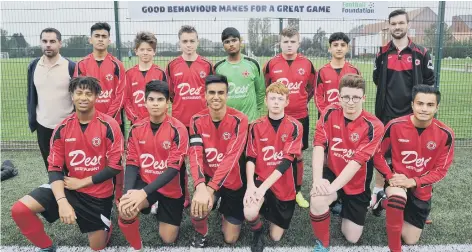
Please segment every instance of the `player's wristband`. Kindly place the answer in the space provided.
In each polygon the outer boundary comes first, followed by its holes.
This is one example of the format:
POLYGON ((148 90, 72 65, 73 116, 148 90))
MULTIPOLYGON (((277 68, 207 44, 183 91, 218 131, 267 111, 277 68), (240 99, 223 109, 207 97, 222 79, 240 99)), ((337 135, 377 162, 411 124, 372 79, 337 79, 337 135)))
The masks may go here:
POLYGON ((61 197, 55 201, 57 202, 62 199, 67 198, 65 196, 63 197, 61 197))

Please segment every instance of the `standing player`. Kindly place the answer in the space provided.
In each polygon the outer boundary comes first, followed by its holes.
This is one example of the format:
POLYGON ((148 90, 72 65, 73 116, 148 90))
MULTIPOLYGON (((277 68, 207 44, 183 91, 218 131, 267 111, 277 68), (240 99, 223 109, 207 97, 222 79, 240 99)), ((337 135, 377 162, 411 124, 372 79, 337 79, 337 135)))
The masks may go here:
POLYGON ((215 73, 226 76, 229 82, 228 103, 227 105, 242 112, 247 115, 250 122, 254 121, 261 116, 264 103, 265 87, 263 73, 258 62, 255 60, 246 56, 241 55, 240 49, 241 43, 241 37, 239 31, 232 27, 227 27, 222 33, 221 37, 225 51, 229 54, 227 58, 215 64, 215 73))
MULTIPOLYGON (((204 95, 205 81, 206 76, 213 74, 213 66, 207 59, 197 54, 198 40, 198 34, 195 28, 191 26, 183 25, 178 33, 179 43, 182 55, 170 61, 167 67, 167 72, 170 94, 170 98, 172 102, 172 116, 184 124, 190 133, 189 126, 192 116, 206 108, 206 103, 204 95)), ((182 176, 185 180, 185 208, 189 205, 188 177, 186 169, 181 169, 182 176)), ((182 165, 185 167, 185 163, 182 165)))
POLYGON ((206 103, 204 94, 205 84, 205 78, 209 75, 213 75, 213 67, 209 60, 197 54, 198 40, 198 34, 194 27, 185 25, 181 27, 178 33, 180 48, 183 54, 169 62, 167 69, 171 99, 173 103, 172 110, 172 116, 179 120, 188 128, 192 116, 206 108, 206 103))
MULTIPOLYGON (((125 78, 125 69, 123 63, 107 52, 107 48, 110 43, 110 25, 107 23, 95 23, 91 28, 91 36, 89 40, 93 47, 93 52, 77 63, 75 69, 74 76, 89 76, 97 78, 101 87, 101 91, 97 98, 96 106, 97 110, 110 116, 116 120, 120 125, 123 134, 124 128, 121 117, 121 110, 123 106, 126 83, 125 78)), ((119 200, 122 194, 123 180, 123 172, 116 177, 116 184, 115 199, 119 200)))
POLYGON ((101 90, 97 79, 89 77, 81 77, 71 80, 69 88, 75 108, 75 112, 56 127, 51 140, 51 152, 48 159, 50 184, 44 184, 16 202, 11 209, 11 216, 24 236, 43 251, 55 251, 56 249, 50 237, 45 233, 42 221, 38 218, 37 213, 41 214, 50 224, 58 219, 65 224, 78 224, 81 232, 88 234, 90 247, 94 250, 100 250, 105 248, 112 232, 110 219, 113 202, 113 187, 112 178, 122 171, 123 139, 119 126, 113 118, 95 109, 95 103, 101 90))
POLYGON ((454 132, 448 126, 433 117, 438 110, 440 99, 440 92, 431 86, 419 84, 414 86, 412 90, 412 105, 413 114, 408 115, 392 120, 387 124, 380 149, 374 157, 375 166, 388 182, 385 190, 387 198, 376 210, 386 209, 386 227, 389 247, 392 252, 401 252, 401 238, 408 245, 416 244, 420 237, 431 208, 432 185, 443 179, 451 165, 454 157, 454 132), (392 166, 388 165, 384 156, 388 149, 391 149, 392 157, 392 166))
POLYGON ((314 251, 328 251, 330 236, 330 213, 329 208, 330 204, 340 198, 342 202, 342 210, 340 215, 342 219, 341 231, 349 242, 356 243, 361 236, 370 199, 370 185, 373 169, 371 159, 380 142, 384 126, 376 117, 365 111, 362 107, 365 100, 365 81, 360 75, 348 74, 341 79, 339 89, 339 96, 340 104, 329 105, 322 113, 320 119, 317 123, 314 142, 313 159, 313 188, 311 192, 310 217, 314 235, 318 240, 314 251), (328 167, 322 167, 326 157, 328 167))
POLYGON ((153 80, 161 80, 166 81, 166 72, 152 62, 156 52, 157 40, 154 34, 147 32, 141 32, 137 34, 134 42, 135 44, 135 52, 138 57, 138 64, 130 69, 126 71, 126 75, 127 91, 125 97, 125 110, 128 120, 133 124, 139 120, 149 117, 149 113, 145 106, 145 88, 146 84, 153 80))
MULTIPOLYGON (((377 88, 375 104, 375 114, 385 125, 392 119, 413 113, 412 112, 411 104, 412 90, 413 86, 420 84, 434 85, 435 78, 432 60, 430 55, 426 48, 416 44, 408 37, 407 32, 409 28, 409 21, 408 14, 403 10, 395 10, 389 14, 389 29, 393 39, 386 45, 382 47, 375 60, 373 75, 373 80, 377 88)), ((373 203, 384 195, 383 189, 384 185, 384 178, 376 171, 376 183, 373 194, 373 203)), ((391 162, 389 153, 386 153, 387 162, 391 162)))
POLYGON ((143 249, 139 229, 140 223, 138 213, 149 213, 153 204, 159 201, 159 207, 157 213, 157 219, 159 223, 159 234, 165 244, 173 243, 177 238, 184 207, 183 184, 180 178, 180 169, 184 168, 183 163, 188 150, 188 134, 184 125, 174 118, 167 115, 169 101, 169 91, 167 82, 156 80, 148 83, 145 88, 145 103, 149 116, 134 123, 129 132, 128 140, 124 195, 120 200, 119 211, 120 217, 118 223, 126 239, 135 250, 143 249))
POLYGON ((290 116, 285 114, 284 109, 289 106, 290 89, 280 82, 275 82, 267 87, 265 103, 268 109, 268 115, 256 120, 250 127, 246 151, 247 161, 246 167, 247 177, 247 189, 244 199, 244 215, 253 232, 253 242, 250 250, 263 252, 264 242, 262 234, 263 226, 259 216, 261 213, 270 223, 270 238, 275 241, 279 241, 284 233, 289 227, 295 207, 295 199, 296 195, 294 170, 296 163, 296 157, 300 156, 302 152, 303 127, 299 121, 290 116))
MULTIPOLYGON (((341 32, 332 33, 329 39, 329 50, 332 56, 331 61, 319 69, 315 91, 315 104, 318 110, 318 118, 320 117, 323 110, 328 106, 334 103, 339 103, 339 84, 342 77, 346 74, 352 73, 353 74, 360 74, 359 70, 351 64, 347 62, 345 56, 349 50, 349 44, 350 40, 348 36, 341 32)), ((340 213, 342 207, 339 200, 333 208, 333 213, 340 213)))
POLYGON ((196 230, 192 246, 200 249, 205 246, 208 229, 208 215, 214 204, 215 193, 218 193, 221 198, 219 210, 223 217, 222 222, 222 231, 224 235, 224 241, 229 244, 233 244, 238 240, 244 216, 243 209, 243 200, 245 191, 241 169, 244 165, 242 154, 245 146, 248 129, 248 119, 244 114, 226 105, 226 101, 228 97, 228 82, 226 76, 216 75, 206 77, 205 97, 208 104, 208 108, 194 115, 191 120, 190 127, 190 145, 189 156, 192 176, 194 180, 195 190, 191 204, 191 216, 193 225, 196 230))
MULTIPOLYGON (((309 125, 309 119, 307 103, 308 103, 308 94, 312 92, 316 73, 312 63, 309 59, 302 55, 297 53, 300 43, 300 37, 298 31, 294 28, 289 27, 282 30, 280 37, 280 45, 283 52, 269 60, 265 65, 264 70, 266 85, 270 85, 273 82, 278 81, 286 85, 290 92, 289 98, 290 102, 285 110, 286 114, 300 121, 303 126, 303 146, 302 150, 308 149, 309 125)), ((299 156, 296 174, 296 201, 300 207, 306 208, 309 207, 309 202, 305 200, 301 192, 301 188, 303 180, 303 175, 304 169, 302 155, 299 156)))
POLYGON ((348 36, 341 32, 335 32, 329 38, 329 50, 332 56, 331 61, 319 69, 315 93, 315 103, 318 110, 318 115, 320 116, 324 109, 331 104, 339 102, 339 84, 342 77, 347 74, 351 73, 360 75, 359 70, 351 64, 347 62, 345 56, 349 50, 349 44, 350 40, 348 36))

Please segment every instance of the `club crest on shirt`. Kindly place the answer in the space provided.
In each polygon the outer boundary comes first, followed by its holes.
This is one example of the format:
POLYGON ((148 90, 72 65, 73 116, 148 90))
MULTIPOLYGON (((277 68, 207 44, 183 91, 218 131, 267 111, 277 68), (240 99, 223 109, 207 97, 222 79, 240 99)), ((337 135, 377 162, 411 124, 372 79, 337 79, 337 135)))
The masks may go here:
POLYGON ((357 132, 356 134, 355 132, 351 134, 350 137, 351 142, 357 142, 359 140, 359 136, 357 132))
POLYGON ((199 75, 200 75, 201 78, 205 78, 207 75, 204 71, 200 71, 199 75))
POLYGON ((436 145, 437 146, 435 142, 434 141, 430 141, 427 143, 427 147, 429 150, 433 150, 436 149, 436 145))
POLYGON ((299 68, 298 71, 298 72, 300 75, 304 75, 305 74, 305 70, 303 68, 299 68))
POLYGON ((223 135, 222 134, 224 140, 229 140, 231 138, 231 134, 228 132, 224 132, 223 135))
POLYGON ((281 137, 282 142, 286 142, 287 138, 287 134, 283 134, 281 137))
POLYGON ((416 66, 420 65, 420 60, 418 59, 415 60, 415 65, 418 65, 416 66))
POLYGON ((171 143, 168 141, 164 141, 162 145, 162 147, 166 150, 170 149, 171 143))
POLYGON ((114 77, 113 76, 112 74, 107 74, 105 77, 107 81, 112 81, 114 77))
POLYGON ((412 56, 408 56, 407 58, 407 62, 411 63, 412 61, 412 56))
POLYGON ((247 70, 243 72, 242 71, 242 76, 246 78, 248 78, 250 74, 247 70))
POLYGON ((92 145, 96 147, 100 146, 101 143, 101 139, 98 137, 94 137, 92 140, 92 145))

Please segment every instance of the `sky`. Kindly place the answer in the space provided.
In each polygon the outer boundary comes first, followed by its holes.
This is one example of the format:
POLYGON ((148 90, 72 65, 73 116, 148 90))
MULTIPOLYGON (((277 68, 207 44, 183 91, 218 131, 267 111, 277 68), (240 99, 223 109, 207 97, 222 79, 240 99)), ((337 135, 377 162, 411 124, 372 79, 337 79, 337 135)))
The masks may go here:
MULTIPOLYGON (((112 30, 112 40, 115 41, 115 23, 113 1, 97 1, 93 2, 77 1, 64 2, 40 1, 22 1, 7 2, 1 1, 1 28, 7 30, 11 34, 21 32, 31 46, 39 45, 39 32, 46 27, 53 27, 62 32, 63 39, 76 35, 89 35, 90 26, 99 21, 104 21, 110 23, 112 30)), ((208 20, 193 20, 143 21, 132 20, 129 18, 128 5, 134 3, 119 1, 120 34, 122 42, 132 41, 136 33, 143 30, 150 31, 157 35, 158 41, 174 43, 178 41, 177 34, 179 27, 186 24, 195 26, 200 36, 215 41, 220 41, 221 31, 228 26, 232 26, 238 29, 244 37, 247 32, 248 19, 229 18, 224 19, 208 20)), ((362 24, 371 23, 376 21, 362 21, 358 20, 350 21, 320 20, 300 20, 300 33, 304 36, 312 37, 316 30, 320 27, 329 34, 337 31, 348 32, 354 27, 362 24)), ((445 21, 450 25, 454 15, 465 15, 472 14, 472 2, 460 1, 446 1, 445 21)), ((427 1, 422 2, 414 1, 390 1, 388 2, 376 2, 374 3, 388 5, 389 11, 402 7, 408 11, 427 6, 437 13, 439 2, 427 1)), ((279 27, 278 19, 274 19, 271 23, 271 32, 277 34, 279 27)), ((232 4, 238 3, 233 0, 232 4)))

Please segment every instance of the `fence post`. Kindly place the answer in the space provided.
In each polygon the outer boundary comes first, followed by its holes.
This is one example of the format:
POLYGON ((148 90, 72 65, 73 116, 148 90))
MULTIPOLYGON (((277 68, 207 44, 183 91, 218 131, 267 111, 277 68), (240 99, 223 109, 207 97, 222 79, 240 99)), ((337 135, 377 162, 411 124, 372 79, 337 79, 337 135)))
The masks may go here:
MULTIPOLYGON (((119 10, 118 1, 114 1, 114 9, 115 25, 116 41, 117 55, 116 55, 119 60, 122 61, 121 48, 121 41, 119 17, 119 10)), ((122 122, 121 128, 124 135, 126 131, 125 114, 123 109, 121 109, 120 114, 121 114, 122 122)))
POLYGON ((121 50, 121 41, 120 37, 121 37, 120 33, 119 18, 118 1, 114 1, 114 9, 115 25, 116 41, 117 55, 116 55, 119 60, 122 61, 121 50))
POLYGON ((435 69, 436 81, 435 86, 438 90, 440 86, 440 76, 441 64, 443 48, 444 23, 445 9, 445 1, 440 1, 439 4, 438 11, 439 17, 438 15, 437 26, 436 42, 435 69))

